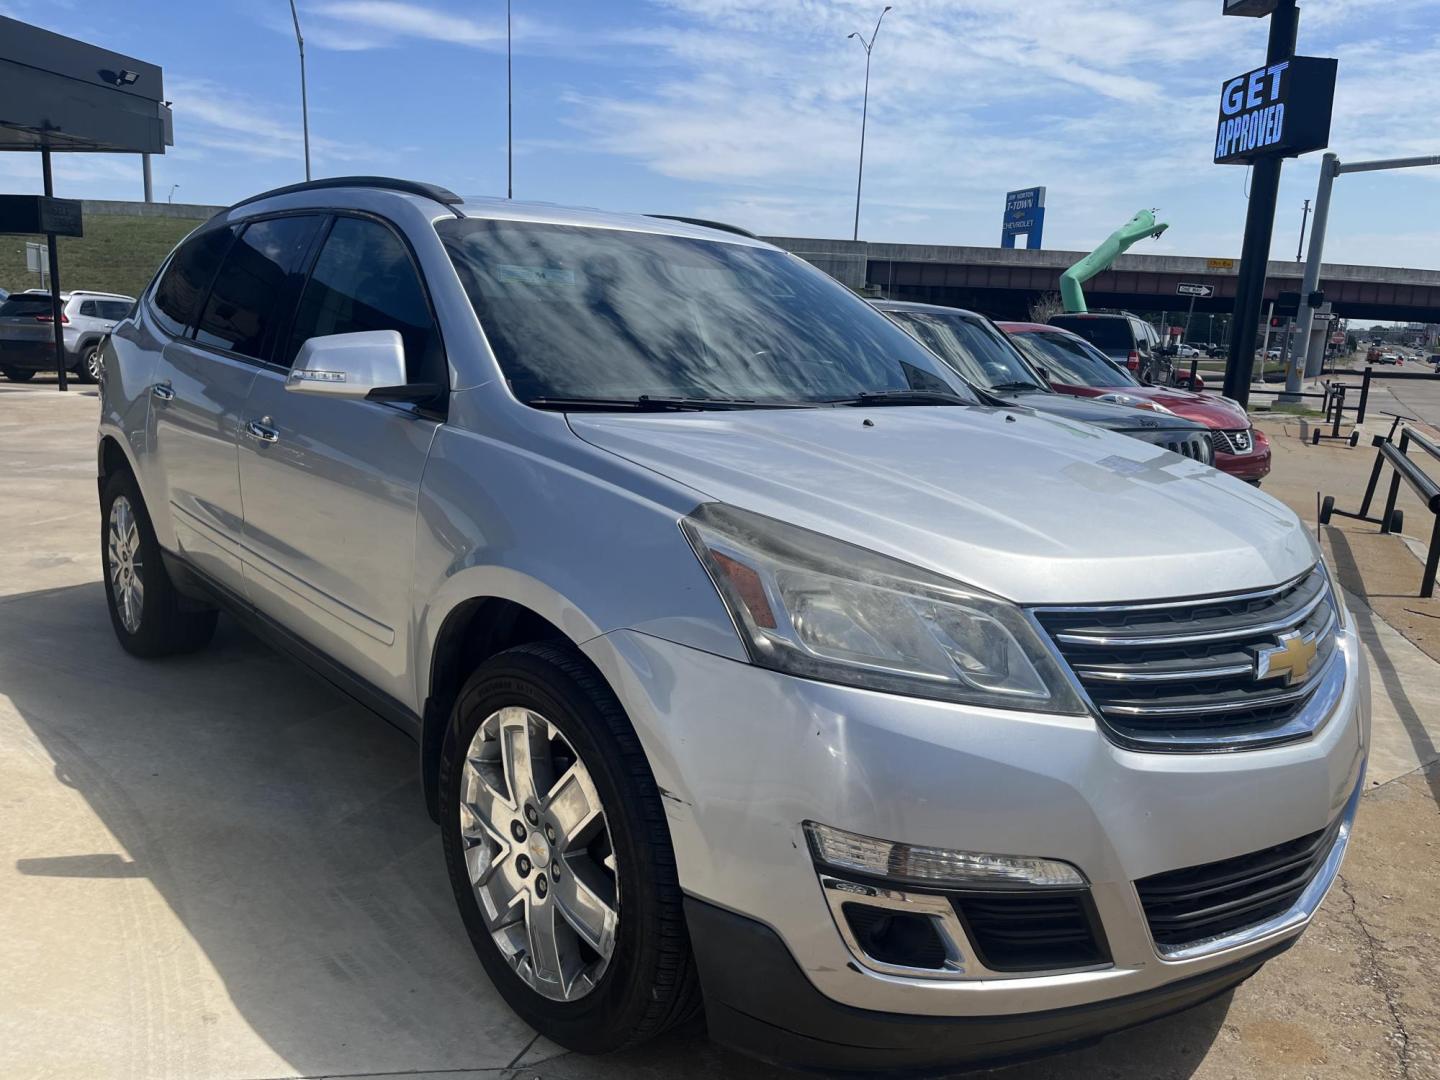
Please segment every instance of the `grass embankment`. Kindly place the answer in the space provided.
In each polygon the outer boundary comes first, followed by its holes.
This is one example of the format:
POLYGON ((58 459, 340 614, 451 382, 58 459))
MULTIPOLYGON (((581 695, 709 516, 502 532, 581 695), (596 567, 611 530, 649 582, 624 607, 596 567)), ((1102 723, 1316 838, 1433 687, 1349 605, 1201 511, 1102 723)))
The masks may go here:
MULTIPOLYGON (((60 237, 58 253, 61 289, 86 289, 135 296, 148 284, 156 268, 177 242, 205 219, 86 214, 83 237, 60 237)), ((13 291, 40 287, 40 277, 25 270, 25 241, 39 238, 13 235, 0 237, 0 287, 13 291)))

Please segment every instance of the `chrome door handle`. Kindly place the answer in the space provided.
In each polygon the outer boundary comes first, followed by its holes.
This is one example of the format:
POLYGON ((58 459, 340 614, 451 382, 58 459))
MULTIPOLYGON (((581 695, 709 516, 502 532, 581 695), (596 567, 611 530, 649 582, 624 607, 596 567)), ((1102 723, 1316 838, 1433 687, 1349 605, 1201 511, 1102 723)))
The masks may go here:
POLYGON ((162 401, 171 401, 175 396, 175 392, 169 383, 160 383, 152 386, 152 395, 156 398, 162 401))
POLYGON ((270 419, 267 415, 261 421, 249 420, 245 428, 248 435, 262 442, 269 443, 277 443, 279 434, 275 428, 268 426, 270 419))

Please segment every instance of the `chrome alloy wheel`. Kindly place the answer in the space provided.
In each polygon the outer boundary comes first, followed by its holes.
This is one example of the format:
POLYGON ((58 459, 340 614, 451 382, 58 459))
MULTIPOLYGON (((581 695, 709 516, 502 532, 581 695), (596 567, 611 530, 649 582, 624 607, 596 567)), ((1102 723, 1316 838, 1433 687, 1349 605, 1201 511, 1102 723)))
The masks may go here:
POLYGON ((616 866, 606 815, 587 767, 562 733, 542 716, 527 708, 507 707, 490 714, 479 726, 466 753, 460 796, 460 830, 469 877, 493 940, 521 979, 544 998, 572 1002, 591 992, 603 976, 615 947, 619 902, 616 866))
POLYGON ((103 361, 100 347, 95 347, 87 352, 84 362, 90 382, 97 382, 101 379, 103 372, 103 361))
POLYGON ((117 610, 125 630, 131 634, 138 633, 141 623, 144 589, 143 564, 137 520, 133 509, 126 496, 120 495, 113 500, 108 518, 107 559, 111 587, 117 610))

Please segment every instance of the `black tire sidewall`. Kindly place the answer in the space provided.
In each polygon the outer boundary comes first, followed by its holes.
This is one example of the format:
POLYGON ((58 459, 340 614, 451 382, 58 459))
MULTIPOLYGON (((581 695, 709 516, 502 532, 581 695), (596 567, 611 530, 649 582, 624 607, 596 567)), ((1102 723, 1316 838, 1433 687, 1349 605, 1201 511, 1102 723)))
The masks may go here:
MULTIPOLYGON (((652 1009, 652 991, 659 962, 659 888, 656 860, 669 867, 673 887, 673 854, 653 842, 653 813, 664 817, 653 778, 637 778, 614 747, 601 703, 544 652, 523 647, 500 654, 481 666, 458 696, 442 761, 440 798, 442 841, 457 904, 477 953, 491 979, 511 1007, 533 1027, 560 1044, 583 1052, 610 1052, 642 1040, 645 1015, 652 1009), (526 706, 552 722, 565 736, 588 768, 607 816, 618 869, 620 902, 616 944, 609 966, 594 990, 576 1002, 557 1002, 542 997, 519 978, 494 943, 466 872, 458 815, 463 756, 480 724, 497 709, 508 706, 526 706)), ((549 646, 553 652, 567 651, 588 664, 572 647, 549 646)))

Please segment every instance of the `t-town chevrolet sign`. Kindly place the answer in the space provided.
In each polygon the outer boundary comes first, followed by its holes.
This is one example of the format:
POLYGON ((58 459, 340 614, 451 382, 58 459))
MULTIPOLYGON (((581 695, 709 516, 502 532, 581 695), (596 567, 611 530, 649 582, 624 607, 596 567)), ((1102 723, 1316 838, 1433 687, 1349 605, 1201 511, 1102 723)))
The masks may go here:
POLYGON ((1333 58, 1292 57, 1230 79, 1223 85, 1213 158, 1216 164, 1249 163, 1257 157, 1271 155, 1290 157, 1328 146, 1337 64, 1333 58))

